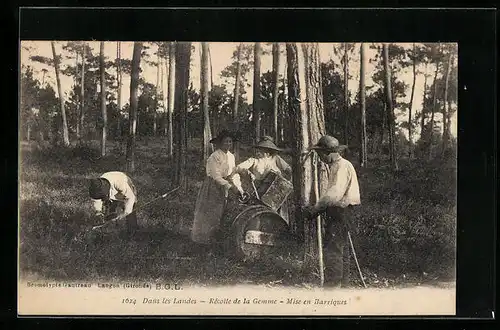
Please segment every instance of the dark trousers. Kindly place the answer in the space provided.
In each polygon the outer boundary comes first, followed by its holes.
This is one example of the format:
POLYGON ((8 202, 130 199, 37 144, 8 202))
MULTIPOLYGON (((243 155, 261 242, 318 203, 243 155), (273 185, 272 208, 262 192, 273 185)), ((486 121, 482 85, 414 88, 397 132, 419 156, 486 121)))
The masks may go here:
POLYGON ((325 237, 323 245, 325 266, 325 283, 332 285, 347 284, 350 276, 349 271, 350 267, 350 253, 348 241, 348 224, 350 220, 350 207, 345 208, 335 207, 331 207, 327 209, 325 219, 325 237), (343 252, 345 248, 346 253, 343 252))
MULTIPOLYGON (((118 201, 110 200, 105 203, 105 215, 106 221, 115 217, 119 211, 119 210, 124 208, 124 203, 118 201)), ((132 211, 132 213, 126 216, 125 219, 127 228, 127 232, 132 233, 137 230, 138 226, 137 221, 137 217, 135 211, 132 211)))

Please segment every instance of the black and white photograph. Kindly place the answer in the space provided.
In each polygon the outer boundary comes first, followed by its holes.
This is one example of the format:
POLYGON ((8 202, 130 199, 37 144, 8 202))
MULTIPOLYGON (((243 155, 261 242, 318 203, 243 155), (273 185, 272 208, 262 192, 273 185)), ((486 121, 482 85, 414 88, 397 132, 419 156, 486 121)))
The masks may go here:
POLYGON ((125 315, 455 315, 456 291, 458 76, 459 44, 450 42, 291 42, 123 41, 89 40, 20 40, 19 181, 19 313, 41 315, 102 314, 125 315))

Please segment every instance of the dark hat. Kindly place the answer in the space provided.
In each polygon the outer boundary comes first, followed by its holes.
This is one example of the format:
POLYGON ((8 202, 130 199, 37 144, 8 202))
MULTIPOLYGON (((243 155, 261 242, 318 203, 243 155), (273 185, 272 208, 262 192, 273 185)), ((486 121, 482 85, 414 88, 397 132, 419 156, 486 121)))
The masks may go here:
POLYGON ((101 178, 90 179, 89 190, 89 196, 93 199, 103 199, 109 195, 110 188, 110 184, 107 179, 101 178))
POLYGON ((234 132, 224 129, 225 130, 221 130, 217 136, 213 138, 208 142, 213 143, 217 143, 223 139, 227 137, 230 137, 234 140, 232 141, 237 141, 240 139, 240 135, 238 132, 234 132))
POLYGON ((258 144, 252 146, 253 148, 260 149, 266 149, 276 151, 282 151, 284 150, 278 147, 277 147, 273 140, 274 140, 272 137, 268 136, 263 136, 259 142, 258 144))
POLYGON ((336 152, 344 150, 347 148, 347 145, 340 145, 338 140, 337 139, 333 137, 328 135, 323 135, 319 140, 317 144, 310 148, 310 149, 315 150, 321 150, 325 151, 336 152))

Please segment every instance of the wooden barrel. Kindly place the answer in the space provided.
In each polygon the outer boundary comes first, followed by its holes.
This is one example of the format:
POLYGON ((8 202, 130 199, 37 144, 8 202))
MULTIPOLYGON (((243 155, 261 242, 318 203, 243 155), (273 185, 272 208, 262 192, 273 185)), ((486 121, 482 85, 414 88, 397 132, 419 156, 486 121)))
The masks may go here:
POLYGON ((291 243, 292 237, 287 223, 280 215, 266 205, 260 204, 243 204, 235 203, 229 205, 223 217, 225 232, 226 248, 239 259, 251 262, 279 255, 283 253, 291 243))

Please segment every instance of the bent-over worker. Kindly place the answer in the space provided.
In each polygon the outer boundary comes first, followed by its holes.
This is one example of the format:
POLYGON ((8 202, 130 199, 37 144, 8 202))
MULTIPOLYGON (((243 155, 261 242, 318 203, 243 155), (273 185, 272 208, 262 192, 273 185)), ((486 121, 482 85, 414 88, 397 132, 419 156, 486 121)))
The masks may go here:
POLYGON ((125 219, 127 224, 127 228, 129 232, 137 229, 137 220, 136 215, 133 209, 137 199, 137 191, 132 181, 128 175, 122 172, 116 171, 111 171, 103 174, 98 178, 91 179, 89 186, 89 195, 92 200, 93 207, 95 211, 95 215, 101 224, 108 220, 115 219, 118 221, 125 219))

